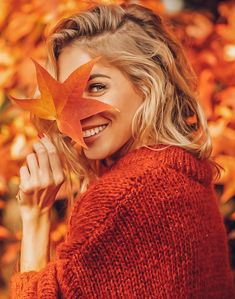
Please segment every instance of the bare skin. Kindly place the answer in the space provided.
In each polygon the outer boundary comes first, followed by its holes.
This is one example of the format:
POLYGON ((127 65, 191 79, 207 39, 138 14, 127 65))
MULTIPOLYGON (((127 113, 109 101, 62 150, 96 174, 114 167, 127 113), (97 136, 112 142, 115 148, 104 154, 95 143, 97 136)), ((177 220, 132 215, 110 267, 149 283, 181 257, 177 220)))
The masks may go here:
MULTIPOLYGON (((20 188, 19 193, 21 200, 18 200, 23 226, 21 249, 20 271, 37 271, 44 267, 48 263, 50 256, 50 211, 55 199, 56 195, 64 181, 64 175, 59 156, 55 147, 52 143, 49 137, 44 137, 33 145, 34 152, 30 154, 26 157, 27 166, 22 166, 20 170, 20 188)), ((89 145, 88 149, 84 149, 84 153, 88 159, 107 159, 118 151, 131 137, 131 125, 133 116, 143 100, 142 96, 136 92, 132 83, 118 68, 98 61, 93 68, 90 79, 84 92, 84 97, 93 98, 115 106, 121 112, 115 112, 105 111, 88 118, 81 121, 82 127, 89 125, 97 125, 105 122, 109 124, 106 128, 93 143, 89 145)), ((74 70, 91 59, 88 53, 85 52, 76 46, 66 46, 60 55, 58 63, 59 69, 59 81, 63 82, 74 70)))
POLYGON ((33 148, 34 152, 27 155, 26 160, 27 165, 20 168, 20 176, 19 197, 18 202, 22 220, 22 239, 21 246, 20 269, 21 272, 30 271, 37 271, 46 266, 50 258, 50 241, 49 237, 50 231, 50 211, 55 199, 56 195, 64 181, 64 176, 62 167, 59 156, 55 147, 52 143, 49 137, 44 137, 33 144, 33 148))
MULTIPOLYGON (((108 123, 108 126, 93 143, 88 145, 88 149, 84 149, 85 156, 89 159, 106 159, 117 153, 122 146, 131 138, 132 134, 131 126, 133 117, 136 111, 143 102, 143 96, 138 93, 137 92, 131 80, 116 67, 107 63, 105 60, 102 59, 96 63, 91 72, 91 76, 83 95, 86 98, 93 98, 105 103, 109 104, 119 109, 121 111, 105 111, 88 118, 81 120, 82 127, 89 125, 93 125, 94 127, 99 124, 108 123)), ((63 82, 74 70, 92 59, 88 52, 76 45, 69 45, 64 48, 61 53, 58 60, 59 74, 59 81, 63 82)))

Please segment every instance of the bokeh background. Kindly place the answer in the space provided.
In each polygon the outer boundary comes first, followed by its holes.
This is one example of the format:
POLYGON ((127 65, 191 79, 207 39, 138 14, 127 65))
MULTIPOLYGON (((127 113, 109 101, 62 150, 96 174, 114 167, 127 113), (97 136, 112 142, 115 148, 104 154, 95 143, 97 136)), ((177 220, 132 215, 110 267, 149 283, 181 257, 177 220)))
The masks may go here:
MULTIPOLYGON (((45 40, 51 28, 58 20, 90 5, 92 1, 66 0, 0 0, 0 298, 7 298, 9 278, 20 251, 21 229, 21 221, 15 196, 18 190, 19 179, 18 175, 20 166, 24 163, 25 157, 31 150, 32 143, 37 139, 37 132, 30 122, 29 115, 11 104, 7 95, 12 94, 22 98, 32 97, 36 84, 35 69, 31 57, 44 66, 46 61, 45 40)), ((137 3, 150 7, 165 18, 183 44, 187 54, 198 76, 199 99, 206 113, 213 142, 213 154, 215 161, 219 162, 224 168, 221 179, 216 182, 215 187, 218 197, 218 203, 226 228, 230 253, 231 268, 235 273, 235 74, 235 1, 192 0, 188 1, 178 0, 145 0, 141 1, 126 1, 132 3, 137 3)), ((55 248, 63 239, 66 231, 65 219, 67 211, 66 191, 62 189, 58 195, 53 210, 51 237, 52 255, 55 248)), ((101 0, 95 2, 106 3, 121 3, 125 1, 113 0, 101 0)))

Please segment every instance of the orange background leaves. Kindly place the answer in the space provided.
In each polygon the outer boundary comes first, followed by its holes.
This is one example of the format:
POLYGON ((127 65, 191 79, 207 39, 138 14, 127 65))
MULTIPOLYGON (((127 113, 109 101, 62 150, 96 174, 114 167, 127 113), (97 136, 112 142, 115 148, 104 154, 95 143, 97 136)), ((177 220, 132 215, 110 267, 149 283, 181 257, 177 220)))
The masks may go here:
MULTIPOLYGON (((32 57, 43 66, 46 58, 45 39, 50 29, 58 20, 90 5, 92 1, 68 0, 54 0, 50 1, 38 0, 10 0, 8 1, 0 1, 0 136, 0 254, 0 283, 6 293, 0 293, 3 299, 7 292, 7 284, 14 260, 19 252, 19 242, 21 238, 21 224, 15 196, 18 190, 18 169, 24 160, 37 136, 37 132, 31 124, 27 113, 10 104, 7 94, 12 93, 18 98, 28 98, 32 97, 36 84, 36 75, 30 57, 32 57)), ((225 169, 215 187, 218 192, 218 200, 222 213, 231 221, 235 220, 235 126, 235 1, 223 1, 218 8, 219 17, 215 21, 209 13, 201 13, 188 10, 169 15, 165 14, 163 4, 158 1, 150 0, 148 1, 129 1, 143 4, 165 15, 178 37, 182 42, 185 50, 198 76, 198 88, 201 102, 208 120, 209 128, 213 141, 213 156, 225 169)), ((63 198, 67 195, 63 189, 59 195, 61 201, 57 201, 61 206, 54 209, 51 237, 52 241, 52 249, 62 240, 66 230, 63 211, 67 209, 63 204, 63 198)), ((95 2, 112 3, 120 3, 124 1, 112 0, 101 0, 95 2)), ((228 238, 234 238, 233 230, 228 238)))

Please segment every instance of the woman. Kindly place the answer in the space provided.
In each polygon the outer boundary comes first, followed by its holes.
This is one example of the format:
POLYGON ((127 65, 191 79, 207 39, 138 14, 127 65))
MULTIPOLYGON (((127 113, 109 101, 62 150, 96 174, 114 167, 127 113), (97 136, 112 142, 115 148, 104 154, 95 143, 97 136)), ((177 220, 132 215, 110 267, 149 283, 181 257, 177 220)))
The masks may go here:
POLYGON ((20 269, 16 269, 11 278, 11 298, 214 298, 235 298, 229 262, 226 233, 213 188, 213 179, 218 169, 211 159, 211 144, 205 117, 196 99, 195 76, 187 61, 179 44, 165 27, 161 19, 148 9, 137 5, 100 5, 63 20, 55 28, 48 41, 50 67, 56 79, 62 82, 77 68, 97 56, 101 57, 92 70, 90 78, 83 97, 94 98, 117 107, 119 111, 104 111, 81 121, 87 148, 75 148, 73 140, 60 134, 55 124, 35 118, 37 128, 51 132, 34 144, 34 152, 27 156, 27 167, 22 167, 20 173, 20 196, 18 200, 23 224, 20 269), (50 210, 57 192, 65 180, 64 171, 66 167, 74 172, 79 179, 79 193, 70 215, 65 241, 57 247, 54 261, 49 261, 50 210))

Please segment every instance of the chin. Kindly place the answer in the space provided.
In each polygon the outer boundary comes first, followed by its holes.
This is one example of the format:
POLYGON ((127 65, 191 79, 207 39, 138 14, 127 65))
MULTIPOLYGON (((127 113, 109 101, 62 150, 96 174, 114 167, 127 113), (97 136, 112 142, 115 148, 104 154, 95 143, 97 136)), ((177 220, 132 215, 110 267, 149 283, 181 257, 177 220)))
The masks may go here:
POLYGON ((110 143, 105 143, 107 144, 102 143, 104 144, 98 146, 98 144, 95 146, 88 147, 88 149, 83 149, 84 153, 84 155, 88 158, 86 159, 95 160, 101 160, 110 158, 116 160, 116 158, 114 157, 118 156, 119 152, 122 148, 123 145, 121 143, 120 147, 117 143, 115 146, 110 143))
POLYGON ((86 159, 95 160, 99 160, 106 159, 110 154, 110 152, 108 148, 96 147, 88 147, 88 149, 83 149, 84 155, 88 158, 86 159))

